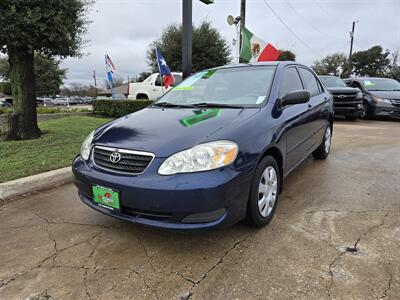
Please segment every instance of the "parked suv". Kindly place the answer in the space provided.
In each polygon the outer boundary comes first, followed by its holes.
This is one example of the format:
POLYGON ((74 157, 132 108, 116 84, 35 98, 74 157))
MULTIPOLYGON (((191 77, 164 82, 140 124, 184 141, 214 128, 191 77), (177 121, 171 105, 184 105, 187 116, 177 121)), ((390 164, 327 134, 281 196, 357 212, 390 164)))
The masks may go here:
POLYGON ((363 94, 360 89, 348 87, 345 82, 341 79, 335 76, 318 76, 332 94, 334 99, 334 107, 335 115, 343 116, 347 119, 354 119, 358 117, 362 114, 363 110, 363 94))
POLYGON ((347 85, 354 88, 359 88, 363 93, 363 116, 367 118, 373 118, 377 116, 391 116, 400 117, 400 83, 394 79, 384 78, 374 78, 354 78, 344 79, 347 85))
POLYGON ((205 229, 229 225, 245 218, 252 224, 259 227, 270 222, 276 209, 284 178, 311 154, 317 159, 326 159, 330 152, 333 121, 333 105, 331 95, 311 69, 305 66, 291 62, 269 62, 219 67, 196 73, 171 90, 149 107, 110 122, 89 134, 82 145, 81 152, 73 161, 74 183, 78 187, 81 200, 90 207, 110 216, 146 225, 174 229, 205 229))

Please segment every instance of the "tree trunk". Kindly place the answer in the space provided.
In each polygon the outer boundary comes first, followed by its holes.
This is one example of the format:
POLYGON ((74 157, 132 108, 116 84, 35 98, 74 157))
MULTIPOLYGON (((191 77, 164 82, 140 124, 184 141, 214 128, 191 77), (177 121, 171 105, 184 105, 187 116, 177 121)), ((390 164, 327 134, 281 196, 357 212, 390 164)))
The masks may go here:
POLYGON ((9 48, 10 80, 12 90, 13 102, 13 108, 11 126, 8 136, 9 139, 34 139, 39 137, 41 133, 37 123, 36 100, 34 69, 34 55, 33 51, 26 49, 9 48))

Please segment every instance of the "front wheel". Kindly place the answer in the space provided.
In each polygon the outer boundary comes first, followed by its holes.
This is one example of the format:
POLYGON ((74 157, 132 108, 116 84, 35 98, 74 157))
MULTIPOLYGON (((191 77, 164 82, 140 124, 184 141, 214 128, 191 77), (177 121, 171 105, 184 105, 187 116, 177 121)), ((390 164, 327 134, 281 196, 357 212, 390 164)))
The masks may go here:
POLYGON ((312 153, 314 158, 317 159, 326 159, 328 156, 330 152, 331 146, 332 133, 331 126, 328 126, 326 129, 323 140, 319 147, 312 153))
POLYGON ((272 219, 275 212, 279 196, 279 188, 281 184, 281 178, 279 169, 276 160, 271 156, 267 156, 262 159, 257 168, 255 174, 252 184, 248 205, 247 214, 247 222, 256 227, 261 227, 269 223, 272 219))

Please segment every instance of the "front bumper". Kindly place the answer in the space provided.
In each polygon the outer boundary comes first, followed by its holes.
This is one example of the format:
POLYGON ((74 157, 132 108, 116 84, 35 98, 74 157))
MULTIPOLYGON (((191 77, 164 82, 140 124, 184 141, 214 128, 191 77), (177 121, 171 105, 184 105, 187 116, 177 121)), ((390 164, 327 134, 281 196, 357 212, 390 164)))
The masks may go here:
POLYGON ((389 104, 379 104, 374 108, 374 112, 376 116, 385 116, 396 117, 400 117, 400 106, 396 106, 389 104))
POLYGON ((360 114, 363 108, 362 106, 363 102, 361 101, 344 102, 334 101, 334 107, 335 115, 356 117, 360 116, 360 114))
POLYGON ((244 218, 246 214, 247 202, 255 166, 251 165, 237 170, 227 167, 218 170, 196 173, 165 176, 158 175, 157 170, 163 159, 155 158, 146 171, 140 175, 123 175, 99 169, 90 162, 83 161, 79 156, 73 162, 74 183, 78 187, 81 200, 90 207, 105 214, 125 220, 145 225, 170 229, 184 230, 203 229, 227 226, 235 223, 244 218), (112 211, 97 205, 93 200, 92 185, 99 185, 119 191, 121 211, 112 211))

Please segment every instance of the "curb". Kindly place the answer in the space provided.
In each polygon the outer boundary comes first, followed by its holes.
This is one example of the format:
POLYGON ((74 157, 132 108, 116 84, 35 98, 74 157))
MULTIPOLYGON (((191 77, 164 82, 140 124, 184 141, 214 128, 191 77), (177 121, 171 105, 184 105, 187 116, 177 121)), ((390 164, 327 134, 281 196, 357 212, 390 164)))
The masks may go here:
POLYGON ((26 194, 43 190, 48 189, 52 187, 61 185, 72 182, 73 179, 71 167, 67 167, 43 173, 22 178, 6 182, 0 184, 0 201, 5 201, 26 194))

